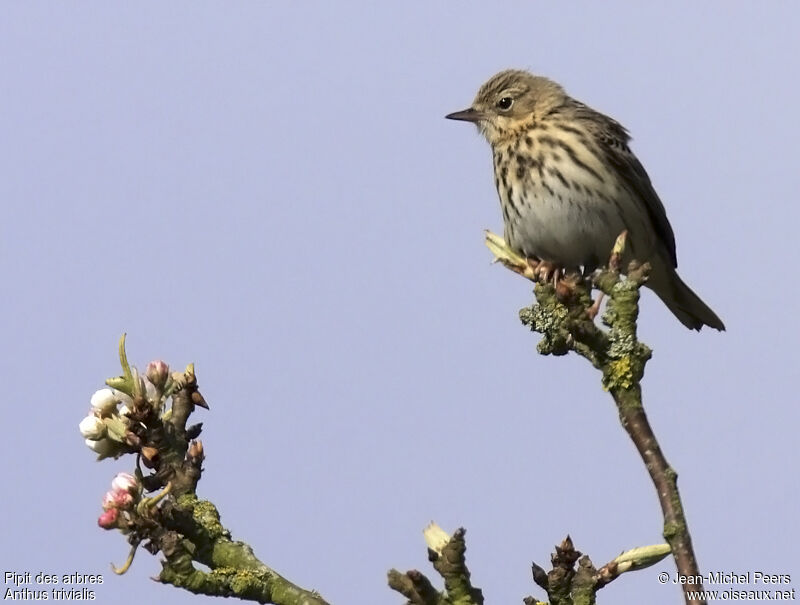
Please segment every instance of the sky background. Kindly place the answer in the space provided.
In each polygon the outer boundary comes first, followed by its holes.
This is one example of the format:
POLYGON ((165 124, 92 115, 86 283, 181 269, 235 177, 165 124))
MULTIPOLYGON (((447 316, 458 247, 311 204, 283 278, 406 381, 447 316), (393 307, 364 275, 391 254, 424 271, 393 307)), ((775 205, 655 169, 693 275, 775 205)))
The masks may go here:
MULTIPOLYGON (((133 469, 132 457, 97 464, 76 429, 95 390, 118 371, 116 341, 127 331, 129 358, 141 368, 157 357, 180 369, 193 360, 210 412, 198 410, 207 457, 199 494, 215 502, 234 538, 249 542, 265 563, 334 603, 403 603, 385 584, 388 568, 431 570, 420 530, 432 519, 449 531, 466 526, 469 568, 490 603, 518 603, 527 595, 544 596, 529 578, 531 559, 547 567, 552 546, 567 535, 600 566, 627 548, 661 542, 661 514, 652 484, 595 372, 582 358, 542 358, 516 314, 532 300, 530 283, 491 263, 482 229, 502 230, 488 146, 469 125, 445 121, 444 114, 467 107, 482 81, 505 67, 526 68, 560 81, 572 95, 627 125, 676 232, 680 274, 724 318, 727 333, 686 331, 649 291, 643 299, 639 334, 655 350, 643 383, 647 413, 675 469, 703 571, 788 573, 800 589, 797 372, 798 185, 800 9, 796 3, 470 2, 338 3, 282 2, 61 3, 6 2, 0 8, 0 251, 3 409, 5 420, 0 456, 4 463, 2 571, 105 574, 98 602, 213 602, 154 582, 158 559, 141 550, 127 576, 114 577, 108 563, 122 564, 128 547, 120 535, 97 528, 101 498, 115 472, 133 469)), ((601 602, 680 603, 679 589, 657 583, 658 571, 675 569, 670 559, 603 588, 601 602)))

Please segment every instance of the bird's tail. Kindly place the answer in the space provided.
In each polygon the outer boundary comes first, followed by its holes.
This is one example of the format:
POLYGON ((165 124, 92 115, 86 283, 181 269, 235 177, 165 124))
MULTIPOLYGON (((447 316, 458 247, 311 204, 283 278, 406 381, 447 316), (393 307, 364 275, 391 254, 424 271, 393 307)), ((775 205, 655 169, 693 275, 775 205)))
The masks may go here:
POLYGON ((715 313, 680 277, 670 263, 655 257, 651 262, 653 266, 647 284, 661 299, 675 316, 687 327, 698 331, 705 325, 724 332, 725 327, 723 322, 715 313))

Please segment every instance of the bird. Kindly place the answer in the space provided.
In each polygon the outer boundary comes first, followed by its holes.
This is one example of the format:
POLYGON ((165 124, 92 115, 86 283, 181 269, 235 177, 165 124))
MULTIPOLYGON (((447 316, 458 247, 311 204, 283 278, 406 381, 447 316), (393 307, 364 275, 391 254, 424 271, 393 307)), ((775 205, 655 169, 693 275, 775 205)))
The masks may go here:
POLYGON ((616 238, 627 230, 625 259, 651 263, 647 284, 685 327, 696 330, 706 326, 722 331, 725 327, 721 319, 678 275, 675 237, 664 207, 645 169, 629 147, 630 136, 626 128, 612 118, 569 96, 561 85, 550 79, 521 70, 511 69, 498 72, 482 85, 470 107, 447 115, 447 119, 474 123, 490 145, 493 157, 494 178, 503 216, 505 242, 518 254, 541 263, 546 271, 556 273, 567 270, 594 271, 609 256, 616 238))

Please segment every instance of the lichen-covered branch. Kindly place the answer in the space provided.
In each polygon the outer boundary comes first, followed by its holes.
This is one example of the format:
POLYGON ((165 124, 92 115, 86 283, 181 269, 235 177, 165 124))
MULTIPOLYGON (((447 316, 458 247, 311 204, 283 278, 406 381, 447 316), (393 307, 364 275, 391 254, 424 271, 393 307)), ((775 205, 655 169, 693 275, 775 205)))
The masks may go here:
POLYGON ((80 423, 81 432, 100 459, 133 454, 137 460, 135 475, 120 473, 104 499, 104 512, 98 520, 99 526, 111 530, 116 529, 126 536, 131 549, 125 564, 114 572, 124 573, 130 568, 134 554, 139 546, 154 554, 163 554, 162 569, 156 580, 198 594, 227 597, 278 605, 328 605, 317 592, 297 586, 257 559, 249 545, 231 539, 230 532, 222 525, 219 513, 212 503, 198 499, 195 493, 201 474, 205 451, 198 437, 203 429, 201 424, 187 425, 196 407, 209 408, 199 390, 193 364, 183 372, 171 372, 163 361, 152 362, 143 376, 128 364, 123 335, 119 351, 123 374, 106 382, 112 388, 99 390, 92 398, 93 412, 80 423), (209 571, 195 567, 195 562, 204 565, 209 571), (158 492, 154 497, 145 497, 147 492, 158 492))
MULTIPOLYGON (((623 553, 598 570, 593 565, 589 557, 582 554, 574 548, 571 538, 567 536, 556 548, 551 558, 552 568, 548 573, 536 563, 532 564, 533 580, 547 593, 550 605, 594 605, 597 591, 623 573, 647 567, 656 563, 669 554, 669 546, 665 544, 636 548, 623 553)), ((433 522, 423 531, 428 545, 428 557, 434 568, 444 580, 445 589, 439 592, 427 577, 416 569, 403 573, 393 569, 388 572, 388 585, 407 598, 407 605, 482 605, 484 601, 482 591, 471 584, 470 575, 465 562, 465 529, 457 529, 452 538, 433 522)), ((548 605, 530 596, 522 600, 527 605, 548 605)))
POLYGON ((452 537, 432 522, 426 529, 424 533, 428 548, 428 557, 434 568, 444 581, 444 590, 437 591, 429 579, 416 569, 403 573, 393 569, 388 572, 388 582, 390 587, 406 597, 408 605, 483 605, 484 601, 482 591, 471 583, 469 570, 466 565, 465 554, 466 550, 465 537, 466 530, 462 528, 456 530, 452 537))
MULTIPOLYGON (((597 272, 590 280, 578 275, 567 276, 556 286, 538 281, 535 263, 517 255, 507 247, 502 237, 487 233, 487 245, 498 260, 508 268, 535 282, 536 304, 519 312, 522 323, 543 336, 536 349, 542 354, 562 355, 573 351, 585 358, 602 373, 602 385, 612 396, 616 404, 621 422, 643 460, 657 492, 664 519, 663 535, 671 548, 678 572, 683 576, 700 576, 677 486, 677 474, 669 465, 648 422, 642 403, 641 383, 645 366, 651 355, 651 350, 637 339, 637 325, 639 290, 646 281, 649 269, 647 264, 629 263, 624 279, 619 268, 625 244, 625 233, 617 240, 608 267, 597 272), (592 285, 608 297, 607 307, 602 319, 608 330, 602 330, 593 320, 592 285)), ((700 591, 703 587, 684 585, 685 603, 702 603, 689 597, 688 591, 700 591)))
POLYGON ((261 603, 273 603, 277 605, 322 605, 327 602, 317 593, 298 587, 260 561, 246 543, 231 540, 230 532, 223 527, 216 507, 208 501, 200 500, 193 494, 187 493, 165 505, 162 512, 163 525, 168 530, 161 535, 158 545, 165 559, 162 563, 162 570, 157 579, 162 582, 172 584, 199 594, 236 597, 261 603), (194 567, 193 562, 198 562, 210 568, 212 572, 205 572, 194 567))

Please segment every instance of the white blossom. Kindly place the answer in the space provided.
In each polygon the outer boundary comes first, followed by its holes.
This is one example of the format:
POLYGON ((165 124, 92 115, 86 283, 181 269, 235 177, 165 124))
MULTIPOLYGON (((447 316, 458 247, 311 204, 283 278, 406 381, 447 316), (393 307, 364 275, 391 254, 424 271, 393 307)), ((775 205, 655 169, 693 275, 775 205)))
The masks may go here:
POLYGON ((112 389, 105 388, 97 391, 93 394, 90 401, 92 408, 96 411, 99 416, 107 416, 116 412, 117 406, 119 400, 112 389))
POLYGON ((83 438, 90 440, 99 440, 105 435, 106 429, 105 425, 102 420, 93 414, 90 414, 83 419, 79 424, 79 429, 83 438))
POLYGON ((101 457, 109 457, 115 455, 118 451, 117 445, 112 441, 106 438, 102 438, 98 440, 85 439, 86 445, 101 457))

